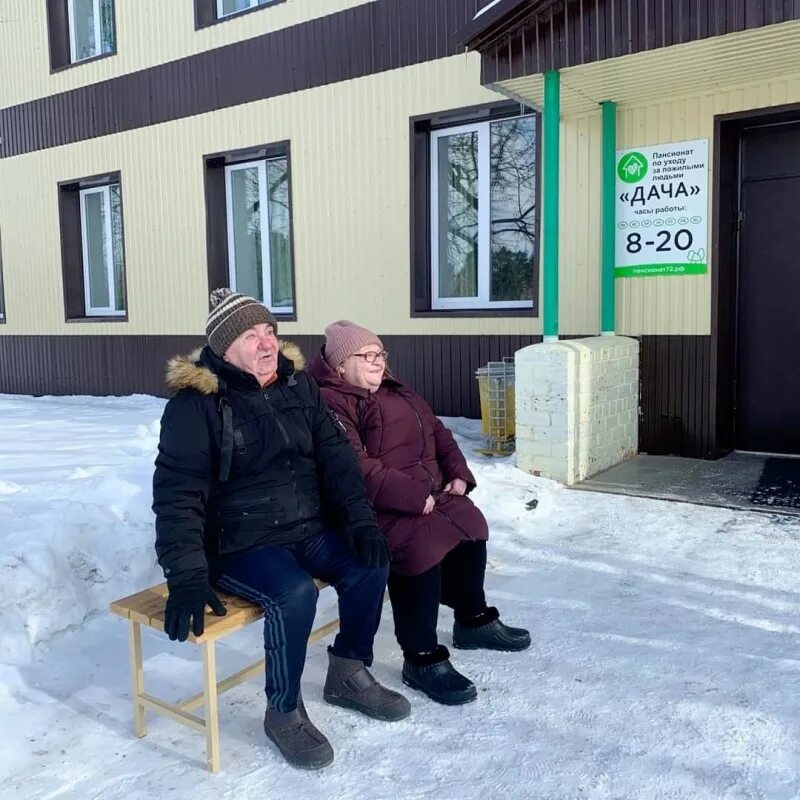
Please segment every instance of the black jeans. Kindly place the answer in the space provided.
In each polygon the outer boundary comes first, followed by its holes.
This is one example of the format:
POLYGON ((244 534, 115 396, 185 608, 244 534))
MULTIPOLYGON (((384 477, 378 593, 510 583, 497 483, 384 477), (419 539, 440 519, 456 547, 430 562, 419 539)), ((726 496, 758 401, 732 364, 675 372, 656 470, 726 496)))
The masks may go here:
POLYGON ((288 712, 296 708, 309 637, 315 616, 318 592, 312 577, 319 578, 331 584, 338 594, 340 630, 330 650, 338 656, 362 661, 369 666, 372 662, 373 641, 380 621, 388 568, 368 568, 353 553, 340 535, 325 532, 298 543, 284 546, 267 546, 244 552, 230 560, 217 584, 220 588, 262 606, 264 610, 264 635, 266 666, 266 693, 269 704, 279 711, 288 712))
POLYGON ((390 571, 388 586, 393 612, 396 638, 404 654, 431 652, 438 644, 436 628, 440 603, 452 607, 456 620, 469 621, 486 610, 484 583, 487 556, 486 541, 463 541, 445 556, 439 564, 420 575, 404 576, 390 571))

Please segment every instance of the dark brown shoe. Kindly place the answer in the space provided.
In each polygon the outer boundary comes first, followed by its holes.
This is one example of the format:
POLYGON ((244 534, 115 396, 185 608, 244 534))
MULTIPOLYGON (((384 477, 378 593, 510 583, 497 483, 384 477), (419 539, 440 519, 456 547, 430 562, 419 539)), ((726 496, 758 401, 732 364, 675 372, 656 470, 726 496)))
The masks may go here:
POLYGON ((317 770, 329 765, 334 761, 334 752, 328 740, 309 720, 304 708, 302 712, 299 707, 290 712, 280 712, 273 708, 268 707, 265 714, 264 723, 265 734, 276 746, 288 763, 298 768, 308 770, 317 770))
POLYGON ((372 718, 384 721, 398 721, 410 716, 410 702, 400 694, 384 687, 375 679, 360 660, 349 659, 337 656, 329 651, 329 667, 323 695, 325 701, 331 704, 357 711, 372 718))

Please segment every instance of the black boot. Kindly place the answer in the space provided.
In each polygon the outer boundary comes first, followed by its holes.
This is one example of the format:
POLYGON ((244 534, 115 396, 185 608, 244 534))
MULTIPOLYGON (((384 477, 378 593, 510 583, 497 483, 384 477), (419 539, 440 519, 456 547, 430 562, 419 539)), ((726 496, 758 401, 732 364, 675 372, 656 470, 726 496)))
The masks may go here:
POLYGON ((453 667, 449 660, 449 653, 446 647, 439 645, 434 650, 427 653, 406 654, 402 671, 402 679, 405 684, 424 693, 435 702, 447 705, 458 705, 474 701, 478 695, 475 685, 453 667))
POLYGON ((268 706, 265 714, 264 723, 265 734, 277 747, 286 760, 292 765, 301 769, 312 770, 320 769, 332 763, 334 756, 333 750, 328 740, 310 721, 300 698, 298 708, 290 712, 280 712, 268 706))
POLYGON ((453 646, 457 649, 485 649, 503 651, 521 651, 527 649, 531 643, 530 633, 525 629, 510 627, 500 621, 497 609, 490 606, 485 612, 470 620, 455 621, 453 631, 453 646))

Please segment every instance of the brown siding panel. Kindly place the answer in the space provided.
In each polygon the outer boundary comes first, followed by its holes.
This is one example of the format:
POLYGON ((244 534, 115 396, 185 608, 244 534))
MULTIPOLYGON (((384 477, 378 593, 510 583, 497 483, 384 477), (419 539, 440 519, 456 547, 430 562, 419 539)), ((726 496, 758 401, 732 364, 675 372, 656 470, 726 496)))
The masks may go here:
POLYGON ((527 20, 504 30, 498 27, 494 35, 488 30, 478 48, 482 54, 482 81, 489 84, 555 69, 573 66, 711 37, 800 19, 800 3, 781 0, 570 0, 537 17, 534 8, 527 20))
POLYGON ((60 187, 58 201, 62 251, 62 273, 65 313, 67 319, 83 317, 85 310, 84 280, 83 273, 80 210, 78 185, 60 187))
POLYGON ((48 38, 51 70, 69 64, 70 56, 68 33, 68 20, 67 3, 63 0, 47 0, 47 16, 48 38))
MULTIPOLYGON (((63 394, 124 395, 138 393, 166 396, 163 378, 165 361, 173 355, 190 352, 203 343, 203 336, 10 336, 0 336, 0 394, 63 394)), ((640 450, 645 453, 710 458, 717 454, 710 413, 713 396, 710 381, 712 338, 708 336, 644 336, 641 341, 640 450)), ((524 335, 490 336, 416 336, 388 335, 381 338, 390 353, 390 366, 399 379, 409 383, 429 401, 438 415, 480 418, 480 409, 475 371, 491 360, 501 360, 525 346, 541 341, 541 337, 524 335)), ((319 335, 291 336, 308 358, 313 358, 323 341, 319 335)))
MULTIPOLYGON (((188 353, 204 343, 203 336, 110 335, 106 336, 11 336, 0 336, 0 393, 34 395, 51 394, 124 395, 139 393, 167 396, 163 378, 166 361, 175 354, 188 353)), ((475 371, 489 360, 501 360, 505 356, 513 356, 516 350, 542 339, 534 336, 414 336, 390 335, 381 338, 390 353, 391 368, 399 379, 408 382, 428 400, 439 415, 479 418, 480 410, 475 371)), ((322 337, 311 335, 289 336, 310 360, 322 344, 322 337)))
POLYGON ((640 379, 640 448, 642 452, 657 455, 673 455, 704 458, 710 458, 717 454, 715 435, 710 426, 713 397, 710 372, 713 341, 711 336, 643 336, 641 340, 640 379))
POLYGON ((477 9, 478 0, 379 0, 240 42, 63 93, 0 110, 0 157, 7 157, 190 116, 440 58, 461 53, 460 34, 477 9))

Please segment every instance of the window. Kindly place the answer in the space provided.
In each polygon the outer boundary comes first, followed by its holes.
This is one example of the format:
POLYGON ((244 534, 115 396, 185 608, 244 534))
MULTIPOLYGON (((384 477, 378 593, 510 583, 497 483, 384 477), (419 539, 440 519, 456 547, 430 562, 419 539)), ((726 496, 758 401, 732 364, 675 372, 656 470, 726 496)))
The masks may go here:
POLYGON ((520 117, 518 105, 515 115, 454 124, 414 123, 414 203, 425 207, 413 209, 412 225, 416 242, 411 242, 415 260, 413 275, 414 312, 475 312, 536 313, 538 286, 538 115, 529 113, 520 117))
POLYGON ((83 272, 86 316, 111 316, 125 313, 124 269, 122 247, 122 222, 119 183, 106 186, 81 190, 80 198, 83 272))
POLYGON ((62 261, 67 319, 127 319, 127 313, 122 204, 122 195, 119 174, 61 184, 59 197, 62 245, 62 261))
POLYGON ((435 131, 431 137, 431 155, 432 307, 436 309, 459 308, 530 307, 536 243, 536 119, 527 117, 435 131))
POLYGON ((114 54, 116 50, 115 19, 114 0, 47 0, 47 4, 52 70, 58 70, 76 64, 114 54))
POLYGON ((217 17, 222 18, 228 16, 260 6, 271 4, 275 0, 216 0, 217 8, 217 17))
POLYGON ((113 0, 68 0, 70 51, 71 62, 73 63, 96 57, 100 55, 114 53, 113 0))
POLYGON ((255 158, 253 151, 206 158, 207 219, 210 289, 225 286, 257 298, 275 314, 284 318, 293 316, 295 312, 292 246, 289 157, 288 144, 262 147, 255 158), (224 265, 223 270, 218 266, 221 257, 224 265))
POLYGON ((286 0, 195 0, 195 20, 196 28, 202 28, 266 6, 278 5, 286 0))

